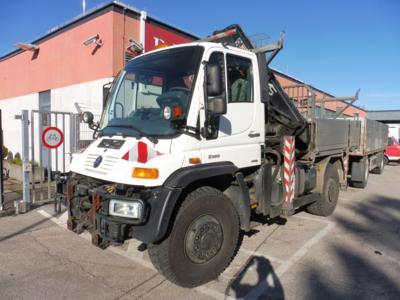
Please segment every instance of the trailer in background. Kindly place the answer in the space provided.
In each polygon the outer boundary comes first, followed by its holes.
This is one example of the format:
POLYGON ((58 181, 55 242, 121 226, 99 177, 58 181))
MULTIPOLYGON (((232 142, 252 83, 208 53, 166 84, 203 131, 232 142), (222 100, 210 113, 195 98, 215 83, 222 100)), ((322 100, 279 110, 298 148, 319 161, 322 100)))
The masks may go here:
POLYGON ((354 96, 344 97, 335 97, 325 98, 318 95, 311 86, 304 84, 298 84, 284 87, 285 92, 292 100, 298 110, 308 121, 314 134, 310 134, 313 140, 310 144, 310 152, 316 157, 326 155, 335 155, 335 153, 344 153, 343 161, 345 170, 343 175, 346 186, 348 181, 353 187, 364 188, 367 184, 369 172, 381 174, 384 167, 386 146, 387 147, 388 126, 380 122, 368 119, 360 119, 347 117, 343 115, 347 108, 357 100, 359 91, 354 96), (336 112, 328 111, 325 107, 325 102, 335 102, 342 101, 346 104, 340 111, 336 112), (332 132, 331 128, 337 129, 332 132))
POLYGON ((359 146, 350 152, 350 168, 349 173, 351 186, 363 188, 367 185, 369 172, 379 174, 383 173, 385 152, 387 146, 388 126, 380 122, 368 119, 362 119, 359 134, 359 146))

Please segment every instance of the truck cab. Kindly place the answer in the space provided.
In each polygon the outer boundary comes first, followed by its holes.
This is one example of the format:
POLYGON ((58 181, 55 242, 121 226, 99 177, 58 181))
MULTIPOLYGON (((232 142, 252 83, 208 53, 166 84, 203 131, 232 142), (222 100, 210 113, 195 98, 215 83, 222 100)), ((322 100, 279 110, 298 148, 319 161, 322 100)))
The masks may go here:
POLYGON ((98 128, 98 139, 83 152, 75 155, 71 167, 72 171, 84 175, 125 184, 152 187, 162 185, 171 174, 180 168, 209 163, 230 162, 239 169, 261 165, 261 147, 264 142, 264 127, 258 124, 264 124, 264 104, 260 100, 260 87, 256 56, 248 51, 213 43, 200 43, 166 48, 137 58, 131 61, 119 76, 112 89, 98 128), (210 79, 215 85, 206 82, 206 71, 218 70, 209 76, 219 77, 210 79), (99 157, 104 157, 104 162, 97 165, 92 164, 99 157), (107 148, 107 140, 114 144, 107 148), (146 169, 153 170, 151 175, 146 169), (143 170, 134 172, 135 168, 143 170))

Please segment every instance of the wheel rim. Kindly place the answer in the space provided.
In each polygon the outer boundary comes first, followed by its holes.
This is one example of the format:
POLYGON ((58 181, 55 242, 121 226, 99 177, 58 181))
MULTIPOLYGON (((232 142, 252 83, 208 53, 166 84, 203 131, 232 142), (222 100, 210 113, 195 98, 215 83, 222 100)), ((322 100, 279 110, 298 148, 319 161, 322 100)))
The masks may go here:
POLYGON ((332 180, 330 180, 328 188, 327 198, 330 203, 334 203, 335 202, 337 197, 338 197, 338 189, 336 183, 332 180))
POLYGON ((188 229, 186 234, 185 241, 185 251, 188 258, 193 262, 198 264, 205 263, 215 257, 221 248, 223 240, 223 234, 222 227, 219 221, 214 217, 210 215, 203 215, 194 220, 188 229))

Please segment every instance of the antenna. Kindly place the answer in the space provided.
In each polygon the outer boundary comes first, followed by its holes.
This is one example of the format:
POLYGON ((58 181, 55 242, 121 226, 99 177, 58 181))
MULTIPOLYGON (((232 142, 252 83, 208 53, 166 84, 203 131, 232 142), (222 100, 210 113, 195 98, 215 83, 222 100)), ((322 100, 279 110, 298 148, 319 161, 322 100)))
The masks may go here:
POLYGON ((86 6, 86 0, 82 0, 82 4, 83 14, 85 14, 86 6))

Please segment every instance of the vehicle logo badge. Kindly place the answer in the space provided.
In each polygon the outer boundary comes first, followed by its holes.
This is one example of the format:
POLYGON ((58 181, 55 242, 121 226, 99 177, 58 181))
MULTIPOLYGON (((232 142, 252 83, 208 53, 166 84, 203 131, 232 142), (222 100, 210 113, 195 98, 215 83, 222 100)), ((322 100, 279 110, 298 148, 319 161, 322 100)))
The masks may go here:
POLYGON ((93 164, 93 167, 96 168, 100 165, 103 159, 103 158, 102 156, 98 156, 95 160, 93 164))

